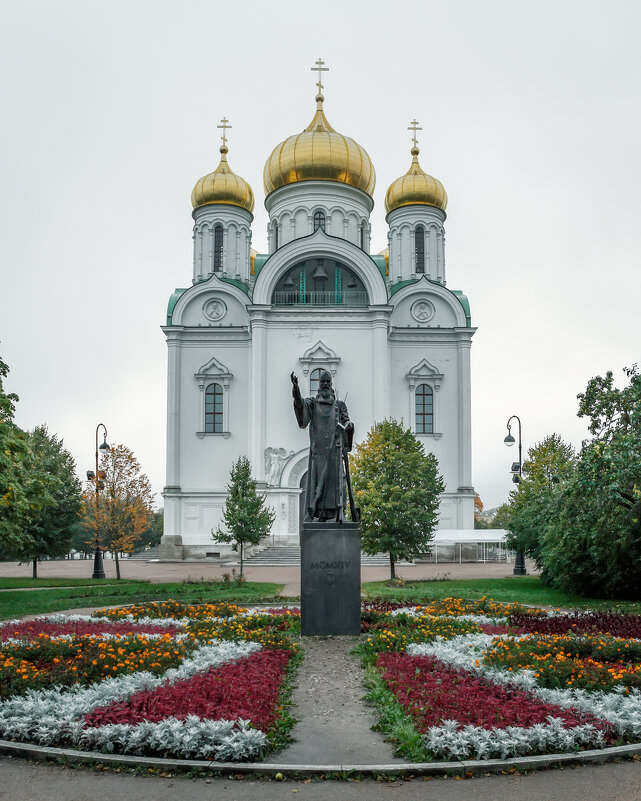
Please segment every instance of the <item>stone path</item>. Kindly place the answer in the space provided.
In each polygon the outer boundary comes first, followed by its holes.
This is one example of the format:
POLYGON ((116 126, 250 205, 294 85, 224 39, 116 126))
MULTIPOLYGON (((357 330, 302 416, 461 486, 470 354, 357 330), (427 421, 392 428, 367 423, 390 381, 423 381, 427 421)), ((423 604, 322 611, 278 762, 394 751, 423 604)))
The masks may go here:
POLYGON ((402 761, 394 758, 391 744, 385 742, 381 733, 370 730, 375 722, 373 711, 362 699, 366 691, 363 685, 363 672, 358 657, 349 653, 358 643, 358 637, 303 637, 300 642, 305 650, 305 657, 300 667, 293 699, 296 705, 292 713, 299 721, 291 732, 296 742, 276 757, 276 761, 284 765, 394 764, 402 761))

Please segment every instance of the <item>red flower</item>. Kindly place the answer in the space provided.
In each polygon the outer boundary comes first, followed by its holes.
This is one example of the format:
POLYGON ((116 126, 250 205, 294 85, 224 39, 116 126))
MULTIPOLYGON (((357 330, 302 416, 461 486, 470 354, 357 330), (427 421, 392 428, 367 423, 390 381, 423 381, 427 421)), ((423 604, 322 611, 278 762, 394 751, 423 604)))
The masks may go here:
POLYGON ((93 727, 108 724, 137 724, 143 721, 157 722, 169 717, 183 719, 189 715, 195 715, 202 719, 221 720, 247 719, 257 728, 266 732, 271 728, 278 716, 277 704, 280 688, 291 653, 290 651, 265 649, 233 662, 202 672, 188 679, 165 685, 155 689, 136 693, 129 700, 117 702, 105 707, 95 709, 84 717, 86 726, 93 727))
POLYGON ((570 727, 591 723, 603 731, 609 731, 611 727, 608 723, 588 714, 543 703, 524 691, 496 686, 483 679, 475 677, 465 671, 450 668, 431 656, 412 656, 396 653, 380 653, 377 663, 385 683, 406 711, 413 717, 416 728, 423 733, 446 720, 457 720, 461 726, 472 725, 488 729, 503 728, 510 726, 529 727, 546 721, 548 716, 561 718, 565 726, 570 727))

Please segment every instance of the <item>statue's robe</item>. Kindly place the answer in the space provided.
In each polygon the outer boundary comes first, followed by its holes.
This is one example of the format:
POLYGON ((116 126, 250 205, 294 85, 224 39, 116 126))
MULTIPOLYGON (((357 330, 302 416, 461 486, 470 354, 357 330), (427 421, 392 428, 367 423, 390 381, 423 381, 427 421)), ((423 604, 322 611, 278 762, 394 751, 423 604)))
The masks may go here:
POLYGON ((309 426, 310 448, 307 477, 305 520, 345 520, 345 478, 343 462, 343 448, 347 446, 344 427, 350 422, 346 404, 331 397, 326 400, 319 395, 314 398, 299 398, 294 400, 294 407, 299 427, 304 429, 309 426))

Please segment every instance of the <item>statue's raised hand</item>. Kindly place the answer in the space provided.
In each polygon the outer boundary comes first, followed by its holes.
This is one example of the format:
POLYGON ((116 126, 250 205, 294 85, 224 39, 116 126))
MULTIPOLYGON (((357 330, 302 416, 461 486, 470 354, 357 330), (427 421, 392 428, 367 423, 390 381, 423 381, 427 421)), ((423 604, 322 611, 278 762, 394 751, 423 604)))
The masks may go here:
POLYGON ((291 380, 291 381, 294 386, 294 387, 298 387, 298 381, 297 377, 293 371, 292 372, 290 376, 291 380))

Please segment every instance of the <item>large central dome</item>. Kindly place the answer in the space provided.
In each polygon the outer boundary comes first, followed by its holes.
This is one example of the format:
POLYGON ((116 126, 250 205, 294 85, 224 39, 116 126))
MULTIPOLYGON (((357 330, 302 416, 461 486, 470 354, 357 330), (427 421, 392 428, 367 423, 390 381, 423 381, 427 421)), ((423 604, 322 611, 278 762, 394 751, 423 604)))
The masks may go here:
POLYGON ((317 180, 339 182, 352 186, 372 195, 375 185, 375 171, 367 151, 354 140, 335 131, 326 119, 323 109, 323 97, 320 93, 316 98, 317 108, 314 118, 303 132, 289 137, 275 148, 266 162, 263 175, 265 192, 267 195, 279 188, 296 182, 317 180))

